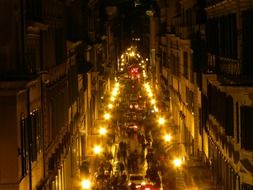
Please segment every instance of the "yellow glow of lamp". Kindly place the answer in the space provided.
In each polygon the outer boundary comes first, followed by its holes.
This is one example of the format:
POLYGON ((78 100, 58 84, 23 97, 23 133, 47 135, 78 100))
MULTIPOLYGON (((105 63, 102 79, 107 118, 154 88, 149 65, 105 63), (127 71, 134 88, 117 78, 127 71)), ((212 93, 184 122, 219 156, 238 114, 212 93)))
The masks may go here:
POLYGON ((109 104, 108 107, 110 109, 114 108, 113 107, 113 104, 109 104))
POLYGON ((88 179, 84 179, 81 181, 81 185, 82 189, 87 189, 87 190, 91 188, 91 181, 88 179))
POLYGON ((161 126, 162 125, 165 123, 165 119, 161 117, 162 118, 159 118, 158 122, 161 126))
POLYGON ((156 100, 155 99, 151 99, 151 103, 154 104, 156 103, 156 100))
POLYGON ((117 89, 114 89, 112 92, 112 97, 113 97, 117 96, 118 92, 117 89))
POLYGON ((181 167, 182 163, 182 160, 178 158, 177 158, 173 160, 173 163, 176 168, 177 168, 181 167))
POLYGON ((104 119, 107 120, 108 120, 112 117, 111 116, 109 113, 105 113, 104 115, 104 119))
POLYGON ((102 151, 102 150, 101 146, 97 145, 95 146, 94 146, 93 150, 96 155, 101 153, 102 151))
MULTIPOLYGON (((151 99, 153 97, 153 93, 150 91, 149 90, 148 95, 151 99)), ((151 102, 152 104, 152 101, 151 102)))
POLYGON ((115 97, 112 96, 110 99, 113 103, 115 101, 115 97))
POLYGON ((170 142, 172 137, 171 136, 170 134, 166 134, 164 137, 164 139, 166 142, 170 142))
POLYGON ((117 83, 119 82, 115 83, 115 87, 118 88, 119 88, 119 83, 117 83))
POLYGON ((103 127, 102 126, 99 130, 99 134, 101 135, 105 135, 107 133, 107 129, 103 127))

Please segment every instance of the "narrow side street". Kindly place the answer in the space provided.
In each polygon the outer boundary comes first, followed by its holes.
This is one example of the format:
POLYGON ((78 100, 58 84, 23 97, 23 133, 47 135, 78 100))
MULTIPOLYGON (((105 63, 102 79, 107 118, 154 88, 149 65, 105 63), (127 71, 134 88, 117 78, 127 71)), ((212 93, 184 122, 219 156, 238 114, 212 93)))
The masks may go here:
POLYGON ((127 59, 131 63, 126 63, 126 71, 117 77, 111 93, 104 100, 103 104, 105 108, 103 126, 98 129, 98 143, 93 151, 93 155, 90 160, 92 164, 89 173, 91 177, 93 189, 100 190, 106 189, 111 190, 119 189, 140 190, 149 188, 163 190, 183 190, 187 189, 198 190, 211 190, 215 189, 213 185, 210 170, 207 165, 201 162, 200 158, 189 155, 185 152, 187 144, 180 141, 180 134, 178 129, 171 114, 159 108, 161 103, 157 95, 161 96, 161 92, 155 92, 149 83, 149 79, 147 75, 147 68, 143 65, 135 61, 135 57, 127 59))

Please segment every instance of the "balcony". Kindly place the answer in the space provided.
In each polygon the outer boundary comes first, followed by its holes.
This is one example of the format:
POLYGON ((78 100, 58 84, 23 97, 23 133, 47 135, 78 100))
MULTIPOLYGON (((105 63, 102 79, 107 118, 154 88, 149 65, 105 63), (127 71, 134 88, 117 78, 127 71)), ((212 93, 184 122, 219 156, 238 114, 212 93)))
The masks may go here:
POLYGON ((238 3, 240 4, 241 8, 244 7, 245 7, 245 8, 250 6, 251 4, 251 2, 247 0, 237 0, 239 1, 235 0, 206 0, 207 3, 206 4, 207 9, 213 8, 215 7, 219 8, 217 7, 224 7, 222 8, 231 7, 236 7, 238 3))
POLYGON ((206 1, 207 3, 207 7, 210 7, 218 4, 226 1, 227 0, 208 0, 206 1))
POLYGON ((241 73, 241 67, 239 61, 240 60, 223 57, 220 57, 220 62, 219 69, 222 74, 235 77, 239 76, 241 73))

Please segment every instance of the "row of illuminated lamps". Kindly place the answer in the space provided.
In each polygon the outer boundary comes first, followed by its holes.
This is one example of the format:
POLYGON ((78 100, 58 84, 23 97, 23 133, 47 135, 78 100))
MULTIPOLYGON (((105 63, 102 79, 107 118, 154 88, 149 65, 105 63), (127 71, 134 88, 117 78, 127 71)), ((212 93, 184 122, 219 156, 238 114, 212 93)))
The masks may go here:
MULTIPOLYGON (((112 90, 110 98, 110 101, 108 105, 108 109, 111 110, 113 109, 113 103, 115 102, 116 98, 119 93, 119 90, 120 86, 118 82, 116 81, 113 89, 112 90)), ((97 145, 93 147, 93 151, 95 155, 96 155, 100 154, 103 150, 101 146, 99 145, 97 145)), ((102 136, 105 136, 107 133, 107 128, 103 127, 102 126, 99 130, 99 134, 102 136)), ((104 114, 104 120, 109 121, 111 119, 111 115, 109 111, 106 111, 104 114)))
MULTIPOLYGON (((108 108, 110 111, 113 107, 113 104, 116 99, 116 98, 119 93, 119 88, 120 86, 118 82, 116 82, 114 87, 111 93, 109 105, 108 103, 108 108)), ((89 179, 83 179, 81 182, 81 188, 85 190, 91 189, 92 185, 91 180, 89 179)), ((103 149, 101 145, 95 145, 92 150, 95 155, 100 155, 103 151, 103 149)), ((100 127, 99 130, 99 135, 104 136, 108 133, 107 128, 104 127, 100 127)), ((104 117, 105 120, 108 121, 111 119, 111 114, 109 112, 105 112, 104 117)))
MULTIPOLYGON (((149 83, 145 83, 144 86, 145 89, 150 100, 151 105, 154 107, 154 111, 157 112, 158 112, 158 108, 156 106, 156 100, 154 99, 154 95, 150 86, 149 83)), ((177 168, 181 167, 181 166, 183 163, 183 159, 179 158, 175 158, 172 162, 173 162, 173 165, 177 168)), ((172 136, 169 134, 165 134, 164 136, 164 140, 166 143, 170 143, 172 140, 172 136)), ((165 124, 166 121, 165 118, 160 116, 157 121, 160 126, 166 125, 165 124)))
POLYGON ((156 101, 154 97, 154 95, 151 88, 149 83, 145 83, 144 86, 146 92, 148 97, 149 97, 151 105, 152 105, 154 110, 152 111, 158 112, 158 109, 156 105, 156 101))
MULTIPOLYGON (((109 100, 108 109, 111 110, 113 109, 113 104, 115 101, 119 93, 119 90, 120 86, 118 82, 116 81, 113 89, 112 90, 111 95, 109 100)), ((101 146, 97 145, 93 148, 93 152, 96 154, 100 154, 102 151, 102 150, 101 146)), ((101 127, 99 130, 99 134, 102 136, 105 136, 107 132, 107 129, 105 127, 101 127)), ((104 120, 108 121, 112 118, 111 117, 110 111, 106 111, 104 114, 104 120)))
MULTIPOLYGON (((111 110, 113 109, 113 106, 116 99, 119 93, 120 84, 117 82, 115 82, 115 85, 111 93, 110 100, 108 105, 108 109, 111 110)), ((108 111, 104 113, 104 119, 107 121, 111 119, 111 115, 109 111, 108 111)))
MULTIPOLYGON (((121 55, 120 60, 120 71, 122 71, 125 69, 123 68, 126 64, 125 62, 127 57, 135 57, 142 60, 140 62, 139 65, 139 66, 143 68, 143 75, 146 76, 146 74, 144 70, 145 70, 145 62, 144 60, 139 53, 136 52, 136 48, 132 47, 128 48, 126 52, 121 55)), ((146 58, 146 61, 148 61, 148 58, 146 58)))

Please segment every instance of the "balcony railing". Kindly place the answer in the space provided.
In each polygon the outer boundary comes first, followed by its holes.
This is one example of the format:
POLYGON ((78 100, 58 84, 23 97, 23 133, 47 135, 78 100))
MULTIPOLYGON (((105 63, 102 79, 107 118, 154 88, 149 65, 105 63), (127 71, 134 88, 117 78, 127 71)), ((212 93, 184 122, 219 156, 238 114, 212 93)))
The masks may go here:
POLYGON ((206 4, 207 8, 208 7, 215 5, 224 1, 226 0, 206 0, 207 3, 206 4))
POLYGON ((240 60, 230 58, 222 57, 220 57, 220 67, 219 65, 220 72, 226 75, 232 76, 235 77, 240 75, 241 73, 241 67, 239 61, 240 60))

